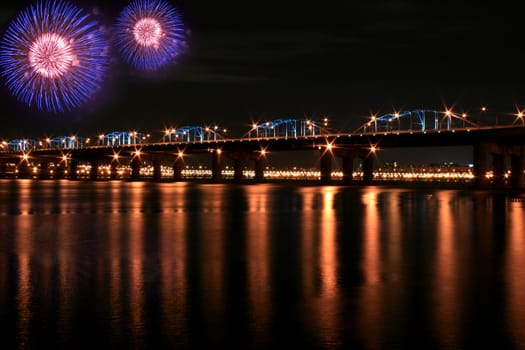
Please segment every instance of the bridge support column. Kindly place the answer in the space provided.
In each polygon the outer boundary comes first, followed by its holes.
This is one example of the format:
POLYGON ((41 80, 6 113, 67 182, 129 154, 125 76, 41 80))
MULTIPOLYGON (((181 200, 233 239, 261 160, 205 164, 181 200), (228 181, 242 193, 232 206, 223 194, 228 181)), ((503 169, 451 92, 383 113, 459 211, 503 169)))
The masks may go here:
POLYGON ((211 168, 212 172, 212 182, 217 183, 223 182, 222 181, 222 176, 221 172, 222 168, 222 155, 220 150, 215 150, 212 154, 212 164, 211 168))
POLYGON ((7 175, 7 163, 3 161, 1 162, 0 163, 0 178, 5 178, 7 175))
POLYGON ((474 146, 474 171, 475 181, 476 187, 481 188, 488 188, 488 180, 486 176, 488 169, 488 164, 487 160, 488 154, 488 147, 486 143, 481 143, 474 146))
POLYGON ((90 171, 90 180, 92 180, 94 181, 98 179, 98 173, 99 165, 99 161, 95 160, 94 160, 90 162, 91 166, 90 171))
POLYGON ((342 181, 344 185, 348 185, 353 184, 353 170, 354 158, 351 156, 343 156, 342 159, 342 166, 343 176, 342 181))
POLYGON ((59 167, 59 173, 61 174, 57 174, 58 177, 65 178, 67 174, 70 180, 77 180, 78 178, 77 172, 78 168, 78 160, 72 159, 70 159, 68 164, 66 163, 59 167))
POLYGON ((524 188, 525 181, 524 178, 524 166, 523 153, 518 155, 511 155, 511 187, 516 190, 520 190, 524 188))
POLYGON ((176 181, 181 181, 182 179, 183 162, 183 158, 181 157, 177 157, 174 162, 173 165, 173 180, 176 181))
POLYGON ((162 174, 161 171, 161 166, 162 162, 159 160, 153 160, 153 177, 154 181, 160 181, 161 179, 162 174))
POLYGON ((66 178, 68 167, 63 162, 59 162, 54 164, 52 176, 55 179, 62 179, 66 178))
POLYGON ((16 177, 23 179, 28 179, 32 177, 32 168, 31 164, 26 161, 22 161, 18 166, 18 176, 16 177))
POLYGON ((262 156, 258 156, 260 157, 255 160, 255 179, 256 183, 260 183, 264 182, 264 170, 266 166, 266 157, 262 156))
POLYGON ((132 180, 136 181, 140 180, 140 175, 141 163, 142 163, 141 159, 138 158, 140 157, 134 157, 131 162, 131 167, 132 171, 131 178, 132 180))
POLYGON ((493 183, 495 187, 500 188, 504 187, 505 183, 505 155, 503 154, 496 154, 492 153, 493 161, 493 183))
POLYGON ((363 158, 362 168, 363 174, 363 184, 368 185, 372 184, 373 180, 374 162, 374 154, 370 152, 363 158))
POLYGON ((331 180, 332 164, 332 160, 333 156, 332 153, 324 149, 322 155, 321 153, 320 164, 320 177, 321 183, 326 184, 330 182, 331 180))
POLYGON ((244 178, 243 171, 243 167, 244 163, 242 159, 235 159, 233 160, 234 166, 233 164, 234 172, 234 182, 238 183, 242 181, 244 178))
POLYGON ((110 164, 110 180, 117 180, 118 178, 118 172, 117 168, 118 166, 118 162, 116 161, 112 161, 110 164))
POLYGON ((40 164, 39 172, 38 177, 40 179, 48 179, 50 178, 49 169, 49 162, 47 161, 42 161, 40 164))

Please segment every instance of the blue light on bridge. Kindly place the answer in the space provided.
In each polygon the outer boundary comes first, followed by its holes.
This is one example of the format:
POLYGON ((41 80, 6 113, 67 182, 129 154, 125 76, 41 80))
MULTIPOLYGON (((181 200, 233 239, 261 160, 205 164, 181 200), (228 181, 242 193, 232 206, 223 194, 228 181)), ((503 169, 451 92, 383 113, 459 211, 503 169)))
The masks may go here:
POLYGON ((110 146, 117 146, 128 145, 141 144, 145 142, 148 136, 140 132, 132 131, 116 131, 108 134, 100 135, 99 138, 101 145, 110 146))
POLYGON ((15 140, 10 140, 7 144, 7 150, 10 151, 26 151, 34 149, 36 146, 36 141, 32 139, 13 139, 15 140))
POLYGON ((421 131, 419 132, 454 130, 455 128, 476 127, 480 126, 469 119, 466 114, 456 114, 449 110, 442 112, 434 110, 419 109, 415 110, 391 113, 379 116, 373 115, 370 120, 353 132, 358 133, 367 133, 413 131, 421 131))
POLYGON ((51 148, 60 149, 68 149, 81 148, 84 140, 82 137, 74 136, 61 136, 59 137, 55 137, 49 140, 49 145, 51 148))
POLYGON ((307 119, 278 119, 259 124, 254 122, 251 129, 248 131, 247 136, 249 138, 255 137, 256 138, 283 137, 287 139, 290 137, 295 138, 300 137, 313 136, 327 132, 327 117, 323 121, 319 121, 307 119))
POLYGON ((184 126, 176 128, 172 128, 166 129, 163 137, 163 141, 174 142, 198 142, 202 143, 206 140, 208 141, 212 140, 214 141, 224 138, 224 134, 227 130, 221 126, 217 125, 212 126, 184 126))

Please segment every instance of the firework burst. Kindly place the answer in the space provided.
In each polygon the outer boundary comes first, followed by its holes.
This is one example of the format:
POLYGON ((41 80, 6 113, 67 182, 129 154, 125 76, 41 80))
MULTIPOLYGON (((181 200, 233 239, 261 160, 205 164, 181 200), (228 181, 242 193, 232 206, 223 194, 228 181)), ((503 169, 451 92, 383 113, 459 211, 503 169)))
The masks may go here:
POLYGON ((8 89, 18 100, 40 109, 55 112, 69 111, 82 105, 99 89, 108 69, 110 56, 108 43, 103 34, 98 23, 86 12, 65 1, 42 0, 22 11, 9 25, 0 43, 0 67, 8 89))
POLYGON ((185 45, 185 38, 182 20, 177 10, 169 2, 162 0, 135 0, 124 9, 117 20, 115 29, 117 45, 124 59, 136 69, 148 71, 156 70, 169 64, 181 53, 185 45))

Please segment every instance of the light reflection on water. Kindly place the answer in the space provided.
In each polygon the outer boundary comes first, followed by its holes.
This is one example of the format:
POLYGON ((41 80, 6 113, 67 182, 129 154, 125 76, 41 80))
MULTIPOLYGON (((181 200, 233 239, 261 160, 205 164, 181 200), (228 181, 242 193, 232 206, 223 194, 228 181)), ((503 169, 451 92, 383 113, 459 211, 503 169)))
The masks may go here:
POLYGON ((282 185, 219 185, 176 183, 1 180, 0 187, 0 319, 2 330, 1 348, 59 347, 166 348, 199 348, 223 345, 232 348, 267 348, 290 344, 300 348, 476 348, 484 345, 494 348, 516 348, 525 343, 525 203, 499 194, 450 190, 416 190, 374 187, 357 188, 345 187, 282 185))

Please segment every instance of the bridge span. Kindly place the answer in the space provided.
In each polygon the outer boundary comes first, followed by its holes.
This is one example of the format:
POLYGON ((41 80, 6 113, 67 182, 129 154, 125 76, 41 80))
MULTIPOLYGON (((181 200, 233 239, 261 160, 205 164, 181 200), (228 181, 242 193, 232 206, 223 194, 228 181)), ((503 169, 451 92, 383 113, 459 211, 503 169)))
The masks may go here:
POLYGON ((371 118, 368 122, 352 132, 335 132, 328 128, 326 119, 321 121, 307 120, 279 120, 253 125, 251 129, 240 138, 226 137, 223 127, 185 127, 167 129, 160 140, 152 141, 151 135, 135 131, 115 132, 92 138, 77 135, 40 139, 16 139, 3 142, 0 147, 0 176, 6 176, 8 164, 15 164, 17 178, 61 178, 78 179, 79 164, 90 164, 90 179, 99 179, 99 166, 108 166, 111 178, 117 179, 117 166, 127 163, 131 168, 131 180, 141 180, 141 168, 148 162, 153 165, 153 179, 161 180, 161 167, 171 166, 174 181, 183 180, 182 173, 185 157, 194 154, 208 155, 211 168, 211 182, 221 182, 223 165, 227 162, 233 163, 234 181, 244 181, 243 168, 251 162, 255 171, 255 182, 263 182, 268 153, 313 150, 319 153, 320 160, 320 183, 333 183, 331 176, 333 164, 336 157, 342 158, 343 184, 353 184, 354 162, 359 159, 362 165, 363 178, 359 183, 370 184, 374 181, 374 160, 378 149, 416 147, 420 148, 442 146, 473 146, 474 173, 476 185, 481 188, 509 186, 518 189, 524 189, 525 124, 521 115, 511 122, 504 124, 481 126, 464 117, 447 112, 417 110, 371 118), (490 179, 485 175, 490 171, 493 175, 490 179))

